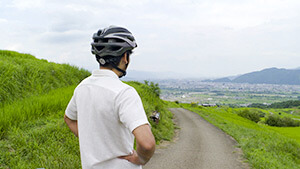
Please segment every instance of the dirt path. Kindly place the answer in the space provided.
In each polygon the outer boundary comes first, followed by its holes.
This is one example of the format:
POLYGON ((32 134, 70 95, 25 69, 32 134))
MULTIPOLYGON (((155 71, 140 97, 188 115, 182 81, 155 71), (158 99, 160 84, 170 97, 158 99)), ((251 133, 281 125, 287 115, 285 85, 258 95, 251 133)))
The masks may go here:
POLYGON ((244 159, 241 158, 241 150, 236 147, 236 141, 214 126, 206 121, 195 113, 181 108, 176 109, 171 109, 177 120, 180 128, 178 138, 168 146, 157 149, 151 160, 142 168, 147 169, 245 169, 249 168, 247 164, 240 162, 244 159))

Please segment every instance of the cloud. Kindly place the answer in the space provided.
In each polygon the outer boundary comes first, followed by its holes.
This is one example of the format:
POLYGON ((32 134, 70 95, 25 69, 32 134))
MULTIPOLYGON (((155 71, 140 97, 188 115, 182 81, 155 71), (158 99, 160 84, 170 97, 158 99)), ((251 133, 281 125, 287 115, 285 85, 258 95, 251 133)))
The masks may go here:
POLYGON ((0 18, 0 23, 8 22, 6 19, 0 18))
POLYGON ((23 10, 27 9, 38 8, 44 5, 45 1, 46 0, 25 0, 27 1, 21 0, 12 0, 12 4, 10 6, 15 8, 23 10))
POLYGON ((13 45, 9 45, 5 47, 6 50, 10 50, 17 51, 24 49, 23 48, 22 44, 11 44, 13 45))
POLYGON ((47 32, 45 33, 41 36, 39 41, 42 43, 49 43, 57 45, 63 45, 65 43, 72 43, 77 42, 85 38, 84 36, 87 35, 83 32, 77 31, 68 31, 66 32, 47 32))
POLYGON ((300 14, 299 10, 300 1, 294 0, 283 1, 279 0, 248 0, 244 1, 230 0, 225 1, 221 0, 213 1, 203 0, 199 1, 193 0, 176 0, 172 1, 146 0, 112 0, 108 1, 100 0, 88 0, 84 1, 78 0, 29 0, 25 1, 17 0, 0 2, 1 17, 0 22, 0 30, 2 34, 0 45, 6 49, 13 49, 28 53, 29 52, 52 61, 63 62, 68 62, 87 69, 97 68, 97 64, 90 52, 91 35, 99 29, 112 25, 117 25, 126 27, 133 33, 137 40, 138 46, 134 53, 130 69, 141 70, 173 71, 191 73, 197 76, 220 76, 238 74, 275 66, 284 66, 291 67, 300 62, 299 58, 300 50, 298 46, 300 42, 300 14), (294 62, 287 62, 292 58, 294 62))
POLYGON ((75 30, 85 30, 89 28, 88 22, 86 22, 85 17, 80 17, 82 16, 75 17, 68 14, 64 15, 61 16, 63 17, 60 17, 55 20, 49 25, 50 31, 57 32, 61 32, 61 33, 70 31, 75 30))

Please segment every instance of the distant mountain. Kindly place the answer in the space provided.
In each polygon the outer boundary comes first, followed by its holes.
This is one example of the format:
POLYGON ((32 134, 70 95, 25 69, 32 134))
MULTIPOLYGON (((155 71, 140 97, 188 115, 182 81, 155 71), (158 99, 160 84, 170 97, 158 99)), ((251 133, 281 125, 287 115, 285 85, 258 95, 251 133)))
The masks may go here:
POLYGON ((242 83, 257 83, 276 84, 289 84, 293 85, 300 84, 300 70, 279 69, 275 68, 271 68, 269 69, 265 69, 261 71, 244 74, 245 75, 240 76, 233 80, 233 82, 242 83))
POLYGON ((224 82, 243 83, 260 84, 264 83, 265 84, 283 84, 296 85, 300 85, 300 69, 285 69, 271 68, 244 74, 237 77, 231 80, 228 78, 223 78, 212 80, 212 82, 224 82))
POLYGON ((300 67, 296 68, 294 69, 296 70, 300 70, 300 67))
POLYGON ((205 82, 232 82, 232 80, 231 80, 227 77, 223 78, 221 78, 213 80, 202 80, 205 82))

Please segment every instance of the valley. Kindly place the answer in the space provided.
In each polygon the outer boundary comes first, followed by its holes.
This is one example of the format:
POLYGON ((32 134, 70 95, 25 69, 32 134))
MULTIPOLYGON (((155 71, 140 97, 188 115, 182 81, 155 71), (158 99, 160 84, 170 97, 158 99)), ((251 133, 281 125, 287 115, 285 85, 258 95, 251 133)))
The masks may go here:
POLYGON ((203 82, 199 80, 162 80, 158 82, 162 92, 161 97, 163 100, 172 101, 177 101, 183 103, 189 103, 193 102, 201 104, 224 105, 229 105, 240 106, 245 107, 253 103, 259 103, 268 105, 272 103, 290 100, 298 100, 300 96, 300 85, 289 85, 267 84, 259 84, 237 83, 211 82, 203 82))

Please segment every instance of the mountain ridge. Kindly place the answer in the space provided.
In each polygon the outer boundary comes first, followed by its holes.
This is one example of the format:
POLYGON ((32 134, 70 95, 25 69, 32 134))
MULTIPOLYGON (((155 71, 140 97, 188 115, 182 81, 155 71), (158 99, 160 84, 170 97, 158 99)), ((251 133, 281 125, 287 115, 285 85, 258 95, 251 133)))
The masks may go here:
POLYGON ((231 80, 228 77, 220 78, 212 80, 204 80, 207 82, 225 82, 240 83, 261 84, 279 84, 296 85, 300 85, 300 68, 293 69, 289 69, 272 67, 271 68, 267 68, 259 71, 254 71, 249 73, 243 74, 231 80))

